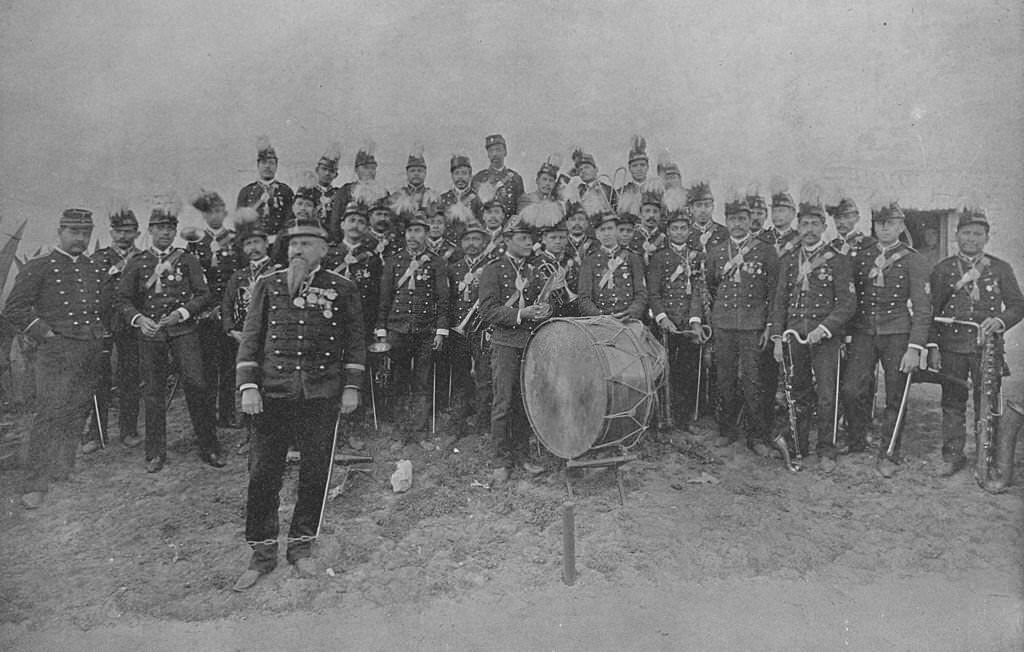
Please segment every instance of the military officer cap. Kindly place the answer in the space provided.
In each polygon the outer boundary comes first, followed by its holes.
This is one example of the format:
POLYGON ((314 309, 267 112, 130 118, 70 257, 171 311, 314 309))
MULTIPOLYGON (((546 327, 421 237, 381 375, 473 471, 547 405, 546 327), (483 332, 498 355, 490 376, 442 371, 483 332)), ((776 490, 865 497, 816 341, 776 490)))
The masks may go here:
POLYGON ((762 210, 767 211, 768 207, 764 197, 758 194, 755 194, 746 196, 746 201, 751 210, 762 210))
POLYGON ((690 215, 684 210, 677 210, 669 213, 666 222, 666 226, 670 225, 675 222, 683 221, 689 224, 692 222, 690 215))
POLYGON ((495 207, 501 208, 504 213, 507 210, 504 204, 500 201, 496 199, 493 199, 488 201, 483 204, 483 209, 486 210, 495 207))
POLYGON ((725 212, 726 216, 742 214, 743 213, 750 214, 750 208, 745 199, 738 199, 738 200, 727 202, 725 206, 725 212))
POLYGON ((318 166, 322 166, 330 171, 337 172, 341 154, 340 146, 336 143, 332 143, 327 150, 321 157, 318 162, 318 166))
POLYGON ((835 211, 835 216, 840 216, 851 213, 859 213, 859 210, 855 202, 849 198, 842 198, 839 203, 835 211))
POLYGON ((510 219, 504 230, 505 233, 510 236, 519 233, 524 233, 530 235, 531 237, 535 237, 535 232, 534 227, 517 216, 510 219))
POLYGON ((450 171, 453 172, 458 168, 465 167, 472 170, 472 166, 468 156, 461 154, 455 154, 451 157, 450 164, 450 171))
POLYGON ((317 189, 311 186, 299 186, 294 193, 294 199, 304 199, 316 204, 318 200, 317 189))
POLYGON ((553 163, 549 160, 542 164, 539 169, 537 173, 538 179, 541 175, 546 174, 550 176, 555 179, 559 178, 558 177, 559 167, 553 163))
POLYGON ((489 148, 494 145, 501 145, 507 149, 507 144, 504 137, 500 134, 494 134, 486 136, 485 141, 485 149, 489 148))
POLYGON ((489 234, 485 228, 481 225, 479 223, 473 222, 466 227, 465 231, 461 234, 461 239, 464 239, 468 234, 474 233, 481 234, 485 240, 489 239, 489 234))
POLYGON ((168 226, 177 227, 178 223, 178 219, 176 215, 163 208, 154 208, 151 213, 149 220, 149 226, 168 226))
POLYGON ((596 160, 592 154, 581 151, 579 151, 574 158, 574 161, 577 168, 585 164, 588 164, 596 168, 597 168, 596 160))
POLYGON ((878 211, 873 213, 873 221, 878 222, 894 219, 905 220, 905 215, 897 202, 892 202, 892 203, 878 211))
POLYGON ((642 195, 641 206, 646 205, 652 205, 656 206, 660 209, 662 206, 662 198, 657 193, 653 192, 643 192, 642 195))
POLYGON ((687 205, 702 201, 709 200, 713 201, 714 198, 710 187, 708 183, 701 181, 689 188, 687 192, 687 205))
POLYGON ((417 167, 427 168, 424 154, 422 148, 418 148, 409 154, 407 161, 406 169, 417 167))
POLYGON ((649 161, 646 151, 647 144, 644 137, 638 135, 633 137, 629 153, 628 164, 631 164, 638 161, 649 161))
POLYGON ((364 219, 367 218, 367 211, 365 205, 361 203, 353 201, 350 201, 345 207, 343 213, 343 218, 353 214, 362 216, 364 219))
POLYGON ((429 222, 425 211, 421 210, 416 210, 406 224, 406 229, 415 226, 420 226, 425 229, 429 229, 429 222))
POLYGON ((198 194, 193 198, 191 204, 197 210, 202 213, 209 213, 219 207, 225 207, 225 202, 217 192, 213 191, 200 190, 198 194))
POLYGON ((238 242, 244 244, 246 240, 256 237, 262 238, 266 240, 268 239, 268 235, 265 229, 257 222, 248 222, 241 225, 237 228, 237 234, 238 242))
POLYGON ((615 222, 617 225, 622 219, 619 215, 612 211, 604 211, 592 216, 592 227, 597 228, 608 222, 615 222))
POLYGON ((637 216, 627 211, 619 212, 618 219, 618 224, 629 224, 636 225, 639 221, 637 216))
POLYGON ((357 168, 366 165, 377 165, 372 145, 367 145, 360 148, 357 152, 355 157, 354 166, 357 168))
POLYGON ((328 234, 316 220, 298 219, 291 220, 286 224, 283 236, 286 240, 296 236, 310 236, 320 238, 326 241, 328 240, 328 234))
POLYGON ((965 208, 958 216, 957 229, 973 224, 979 224, 984 226, 987 232, 990 227, 989 222, 985 213, 981 210, 965 208))
POLYGON ((138 227, 138 221, 133 211, 128 208, 122 208, 109 215, 110 228, 138 227))
POLYGON ((778 192, 772 195, 772 207, 787 207, 796 210, 796 205, 791 195, 787 192, 778 192))
POLYGON ((369 211, 372 213, 381 212, 387 212, 389 215, 393 212, 391 206, 387 197, 382 196, 376 199, 369 207, 369 211))
POLYGON ((566 217, 578 214, 586 215, 587 213, 585 208, 582 202, 576 201, 568 201, 566 208, 566 217))
POLYGON ((660 175, 667 179, 667 178, 671 177, 682 178, 682 173, 677 163, 669 162, 662 166, 660 175))
POLYGON ((86 209, 74 208, 64 210, 59 222, 60 227, 80 228, 93 227, 92 212, 86 209))
POLYGON ((257 146, 257 161, 273 160, 276 162, 278 158, 276 151, 266 136, 263 136, 258 139, 257 146))
POLYGON ((825 223, 826 219, 826 214, 824 208, 820 205, 807 202, 809 203, 801 203, 799 209, 798 218, 809 217, 816 217, 825 223))
POLYGON ((553 232, 567 232, 568 229, 565 220, 560 220, 555 223, 545 227, 541 228, 541 235, 548 233, 553 232))

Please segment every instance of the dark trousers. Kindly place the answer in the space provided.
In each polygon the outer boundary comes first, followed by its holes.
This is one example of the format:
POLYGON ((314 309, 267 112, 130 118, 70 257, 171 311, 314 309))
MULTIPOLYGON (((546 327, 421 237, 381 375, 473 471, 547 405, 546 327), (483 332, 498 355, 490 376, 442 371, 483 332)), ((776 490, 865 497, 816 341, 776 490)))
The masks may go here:
MULTIPOLYGON (((112 402, 112 353, 116 350, 116 383, 118 391, 119 437, 123 440, 125 437, 136 436, 141 394, 140 381, 138 340, 135 333, 129 329, 114 334, 105 341, 99 365, 99 382, 95 392, 99 408, 100 420, 105 436, 109 439, 108 420, 109 409, 112 402)), ((100 435, 93 419, 88 436, 93 440, 98 441, 100 435)))
POLYGON ((779 385, 780 365, 774 360, 773 346, 770 341, 765 350, 759 352, 759 383, 761 395, 761 407, 759 416, 770 432, 774 426, 775 416, 776 396, 779 385))
MULTIPOLYGON (((969 391, 965 386, 944 381, 941 386, 942 427, 943 435, 942 456, 945 461, 954 461, 964 456, 966 436, 966 407, 969 391)), ((972 396, 975 416, 980 412, 981 399, 980 370, 980 356, 976 354, 955 353, 942 351, 942 371, 952 377, 966 381, 971 377, 973 389, 972 396)), ((1001 386, 1001 372, 996 380, 997 388, 1001 386)))
POLYGON ((686 421, 692 414, 695 403, 697 390, 697 372, 700 355, 700 346, 691 339, 681 334, 667 334, 662 337, 662 344, 667 343, 667 352, 669 363, 669 386, 670 407, 675 418, 681 421, 686 421))
POLYGON ((216 435, 213 399, 208 390, 203 370, 198 334, 194 331, 162 341, 139 339, 139 345, 142 377, 144 381, 145 417, 146 426, 145 443, 147 460, 166 457, 166 408, 169 355, 173 355, 177 361, 192 425, 202 452, 220 452, 216 435))
POLYGON ((79 440, 91 407, 91 401, 98 375, 102 344, 101 340, 75 340, 57 336, 43 342, 38 348, 35 361, 36 413, 30 430, 27 451, 28 474, 25 481, 24 492, 45 492, 50 481, 65 478, 73 469, 79 440))
POLYGON ((465 417, 472 415, 476 409, 475 385, 472 375, 473 363, 472 340, 480 334, 470 334, 463 336, 453 332, 446 341, 444 354, 445 362, 444 366, 439 365, 439 378, 442 367, 445 369, 444 381, 452 386, 452 403, 459 406, 460 410, 458 416, 461 425, 465 417))
POLYGON ((319 522, 331 457, 338 403, 337 399, 294 400, 263 398, 263 413, 257 415, 250 451, 250 473, 247 495, 245 537, 254 551, 248 568, 267 573, 277 565, 279 527, 278 510, 288 447, 294 442, 300 453, 298 492, 288 535, 287 558, 290 562, 310 555, 319 522))
POLYGON ((235 422, 235 359, 237 351, 237 342, 223 331, 221 323, 217 320, 208 319, 198 322, 197 329, 202 353, 203 373, 211 393, 211 400, 215 401, 214 409, 218 422, 224 424, 235 422))
POLYGON ((759 355, 758 342, 761 330, 736 330, 720 329, 715 331, 714 355, 719 403, 717 419, 720 435, 734 439, 739 437, 734 433, 741 406, 745 413, 744 424, 745 435, 748 445, 765 439, 765 426, 756 416, 760 414, 759 367, 758 361, 759 355))
POLYGON ((833 418, 836 401, 835 387, 838 355, 842 341, 832 337, 813 346, 791 342, 788 353, 784 344, 783 355, 791 355, 793 367, 792 387, 797 416, 797 437, 802 455, 809 453, 809 436, 812 420, 816 414, 817 434, 816 449, 819 455, 834 456, 834 447, 832 443, 833 418))
POLYGON ((491 410, 493 402, 493 375, 491 361, 492 350, 489 332, 481 332, 472 335, 471 343, 471 350, 474 372, 477 424, 478 429, 482 432, 489 430, 491 418, 491 410))
MULTIPOLYGON (((908 334, 873 335, 862 333, 855 333, 850 344, 847 362, 842 381, 841 394, 847 422, 848 441, 851 448, 864 448, 871 417, 871 407, 874 397, 871 391, 877 362, 881 361, 884 373, 885 395, 885 408, 883 416, 880 456, 886 452, 896 419, 906 378, 899 370, 901 359, 906 351, 909 338, 908 334)), ((898 453, 901 442, 898 438, 894 453, 898 453)))
POLYGON ((491 432, 495 447, 496 462, 505 466, 511 466, 517 461, 527 455, 530 429, 521 393, 520 380, 520 366, 524 349, 491 343, 491 358, 493 397, 491 412, 491 432))
POLYGON ((394 386, 400 394, 410 388, 414 396, 428 396, 432 388, 432 372, 433 354, 432 345, 434 337, 434 331, 412 333, 390 333, 392 348, 390 353, 394 367, 395 379, 394 386))

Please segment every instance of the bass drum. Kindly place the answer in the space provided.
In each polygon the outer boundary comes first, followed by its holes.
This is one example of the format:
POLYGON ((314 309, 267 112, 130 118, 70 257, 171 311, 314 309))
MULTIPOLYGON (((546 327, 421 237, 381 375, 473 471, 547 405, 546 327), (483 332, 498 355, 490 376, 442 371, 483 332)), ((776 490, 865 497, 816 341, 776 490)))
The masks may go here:
POLYGON ((666 368, 667 358, 665 349, 639 321, 623 322, 607 316, 576 318, 556 318, 543 323, 532 335, 524 352, 521 370, 521 384, 526 413, 534 431, 543 445, 553 454, 564 459, 573 459, 591 450, 634 443, 645 431, 656 408, 658 386, 666 368))

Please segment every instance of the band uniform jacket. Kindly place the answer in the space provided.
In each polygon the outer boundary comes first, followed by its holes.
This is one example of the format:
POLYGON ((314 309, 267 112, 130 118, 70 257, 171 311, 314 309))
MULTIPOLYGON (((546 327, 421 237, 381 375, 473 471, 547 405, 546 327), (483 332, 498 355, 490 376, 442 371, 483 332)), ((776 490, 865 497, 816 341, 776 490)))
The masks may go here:
POLYGON ((132 258, 125 267, 118 289, 117 300, 125 320, 130 324, 136 316, 143 315, 157 322, 178 308, 184 308, 189 314, 189 318, 171 326, 161 328, 154 337, 148 338, 139 331, 139 338, 162 341, 194 331, 196 324, 195 318, 209 305, 211 297, 201 265, 196 258, 184 250, 171 247, 162 263, 152 249, 144 251, 132 258))
POLYGON ((187 243, 186 250, 198 259, 203 269, 211 297, 211 303, 198 319, 210 317, 217 318, 226 287, 230 278, 243 262, 239 251, 236 247, 236 232, 226 228, 216 235, 209 230, 204 230, 201 240, 187 243))
POLYGON ((647 232, 643 226, 638 226, 628 248, 641 256, 645 264, 649 264, 653 254, 666 246, 668 241, 666 235, 661 231, 656 229, 652 232, 647 232))
POLYGON ((931 324, 932 308, 929 285, 929 265, 923 256, 902 242, 898 242, 889 248, 883 258, 881 246, 876 243, 858 250, 852 257, 855 284, 858 300, 858 308, 848 330, 871 335, 909 334, 909 344, 922 348, 926 346, 931 324))
POLYGON ((444 260, 446 265, 456 262, 463 257, 464 254, 461 248, 453 241, 443 237, 437 240, 428 238, 426 242, 427 249, 439 256, 444 260))
POLYGON ((221 306, 221 317, 223 329, 226 333, 232 331, 242 331, 246 314, 251 302, 252 292, 258 279, 263 275, 276 269, 271 260, 268 256, 257 265, 250 263, 243 268, 236 270, 229 280, 222 297, 221 306))
POLYGON ((75 340, 91 340, 103 338, 113 302, 112 287, 107 278, 107 269, 85 254, 81 254, 74 260, 68 254, 56 249, 50 253, 28 261, 15 278, 14 286, 5 304, 4 316, 12 326, 38 342, 43 341, 51 331, 56 335, 75 340))
POLYGON ((853 231, 844 238, 840 236, 832 240, 832 247, 844 255, 851 256, 856 251, 865 247, 871 246, 877 242, 874 238, 855 231, 853 231))
POLYGON ((490 239, 486 245, 482 254, 489 262, 504 257, 507 249, 507 237, 500 228, 495 232, 489 232, 490 239))
POLYGON ((440 195, 439 202, 440 211, 447 211, 448 208, 457 204, 463 204, 470 210, 473 216, 478 222, 482 220, 483 209, 481 200, 471 187, 467 187, 465 191, 460 191, 454 187, 440 195))
POLYGON ((628 312, 628 316, 634 319, 641 319, 647 306, 647 293, 642 259, 635 253, 617 246, 612 252, 600 246, 589 256, 583 260, 580 271, 578 307, 582 315, 604 315, 628 312))
POLYGON ((584 235, 576 241, 570 236, 567 243, 566 249, 568 254, 575 259, 577 266, 581 265, 584 258, 590 255, 599 246, 596 240, 588 236, 584 235))
POLYGON ((480 297, 480 277, 484 269, 492 260, 481 255, 471 259, 468 255, 453 263, 448 265, 449 283, 451 291, 450 305, 452 312, 450 323, 454 325, 461 323, 480 297))
POLYGON ((655 319, 655 324, 662 315, 667 316, 678 328, 685 329, 691 317, 701 316, 701 305, 702 280, 700 272, 703 264, 703 253, 684 244, 680 248, 670 244, 653 254, 647 269, 647 280, 648 302, 655 319))
POLYGON ((720 223, 713 221, 709 221, 704 227, 695 222, 692 223, 688 244, 691 248, 696 249, 706 253, 719 244, 730 239, 729 233, 727 227, 720 223))
MULTIPOLYGON (((389 258, 397 254, 405 249, 404 238, 390 232, 379 233, 371 229, 362 238, 368 248, 372 248, 374 252, 380 260, 382 264, 389 258)), ((339 241, 343 240, 343 236, 339 241)))
POLYGON ((524 183, 522 177, 515 170, 505 167, 498 171, 489 168, 479 171, 473 176, 471 187, 474 192, 478 193, 481 185, 487 183, 494 185, 494 199, 500 202, 505 208, 507 217, 518 213, 517 206, 517 201, 524 193, 524 183))
POLYGON ((852 265, 848 257, 838 252, 829 244, 822 242, 810 255, 802 248, 781 258, 778 280, 771 317, 771 335, 780 335, 787 329, 796 330, 801 336, 805 336, 820 325, 827 329, 832 339, 842 337, 844 327, 856 311, 857 301, 852 275, 852 265))
POLYGON ((438 334, 447 335, 449 311, 448 304, 450 294, 447 270, 443 259, 428 250, 413 255, 407 248, 385 261, 382 273, 377 328, 402 333, 417 333, 435 330, 438 334))
MULTIPOLYGON (((988 254, 982 254, 975 264, 959 255, 953 255, 939 262, 931 272, 932 303, 934 316, 981 323, 988 317, 1000 318, 1007 330, 1020 322, 1024 315, 1024 298, 1013 270, 1005 261, 988 254)), ((930 341, 939 345, 940 350, 966 354, 976 352, 976 329, 962 325, 946 325, 933 322, 930 341)))
POLYGON ((255 181, 243 187, 239 192, 235 208, 250 207, 256 208, 259 218, 258 223, 272 239, 282 229, 290 214, 294 197, 292 189, 288 185, 276 180, 269 182, 255 181))
POLYGON ((480 304, 481 316, 486 326, 492 329, 491 343, 524 349, 531 333, 541 323, 521 320, 519 316, 520 304, 524 307, 535 304, 539 295, 543 282, 537 273, 536 266, 528 260, 521 261, 518 267, 507 254, 485 265, 480 278, 480 304), (523 286, 520 302, 516 282, 519 277, 523 286))
POLYGON ((769 306, 774 297, 778 275, 778 258, 773 246, 750 235, 739 245, 730 238, 718 243, 708 251, 705 266, 707 288, 711 297, 711 309, 710 322, 713 327, 734 330, 762 330, 766 324, 769 316, 769 306))
POLYGON ((264 396, 278 399, 301 400, 338 397, 344 387, 362 387, 366 356, 361 304, 355 284, 334 272, 319 267, 306 279, 294 300, 289 293, 286 268, 262 276, 256 283, 244 325, 236 361, 236 381, 239 387, 256 384, 264 396))
POLYGON ((775 246, 777 256, 781 259, 787 255, 797 250, 801 245, 801 239, 798 231, 792 228, 783 233, 781 233, 773 227, 762 230, 757 236, 763 241, 775 246))
MULTIPOLYGON (((123 253, 113 245, 100 249, 93 253, 91 257, 104 271, 108 283, 111 300, 115 297, 118 285, 124 269, 130 259, 142 251, 133 245, 123 253)), ((123 332, 130 328, 120 311, 110 310, 109 331, 115 333, 123 332)))
POLYGON ((324 267, 333 271, 355 283, 361 297, 366 335, 372 334, 374 321, 377 317, 383 263, 376 250, 377 241, 365 236, 358 242, 353 245, 345 240, 330 246, 328 255, 323 262, 324 267))

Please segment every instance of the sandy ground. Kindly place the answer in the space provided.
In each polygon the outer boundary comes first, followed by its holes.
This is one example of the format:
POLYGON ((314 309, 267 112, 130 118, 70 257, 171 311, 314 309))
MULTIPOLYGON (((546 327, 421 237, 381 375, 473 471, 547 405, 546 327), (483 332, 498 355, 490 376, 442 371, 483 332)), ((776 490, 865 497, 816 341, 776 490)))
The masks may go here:
MULTIPOLYGON (((140 451, 114 447, 82 460, 76 479, 52 490, 43 509, 27 513, 16 503, 20 470, 0 474, 4 554, 0 571, 0 648, 7 650, 238 650, 286 649, 549 650, 1024 650, 1024 488, 994 497, 979 490, 967 472, 944 480, 933 474, 940 447, 937 387, 916 385, 907 429, 906 461, 893 481, 876 476, 869 455, 845 457, 829 476, 813 468, 795 475, 742 449, 720 453, 709 448, 710 424, 642 442, 638 459, 623 470, 626 504, 620 507, 614 474, 599 471, 575 482, 578 583, 570 588, 561 584, 561 507, 568 495, 554 459, 549 473, 492 490, 472 485, 488 479, 488 440, 478 435, 455 441, 436 436, 437 451, 393 444, 386 432, 367 439, 377 462, 349 476, 344 493, 327 508, 327 531, 315 550, 318 561, 334 575, 299 580, 285 562, 244 596, 229 590, 249 556, 242 539, 245 459, 232 456, 230 467, 219 471, 202 465, 186 444, 172 451, 168 467, 158 475, 145 474, 140 451), (387 481, 396 459, 412 459, 415 485, 407 494, 393 494, 387 481)), ((173 406, 170 440, 186 436, 183 400, 173 406)), ((297 472, 290 469, 282 496, 285 523, 290 510, 297 472)), ((244 433, 223 429, 220 436, 232 447, 244 433)), ((1024 395, 1015 378, 1006 395, 1024 395)))

